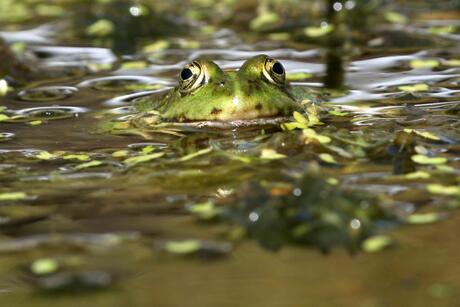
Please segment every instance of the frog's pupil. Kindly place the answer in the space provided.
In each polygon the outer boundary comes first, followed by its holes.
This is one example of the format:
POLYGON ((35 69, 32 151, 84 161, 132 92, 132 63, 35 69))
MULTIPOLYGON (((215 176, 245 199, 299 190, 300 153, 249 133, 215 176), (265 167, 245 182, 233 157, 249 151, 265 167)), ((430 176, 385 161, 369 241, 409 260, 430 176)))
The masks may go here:
POLYGON ((273 72, 280 75, 284 73, 284 69, 282 65, 278 62, 277 62, 273 64, 272 69, 273 72))
POLYGON ((188 68, 184 68, 181 73, 181 78, 182 80, 186 80, 190 78, 190 76, 191 78, 193 74, 192 71, 188 68))

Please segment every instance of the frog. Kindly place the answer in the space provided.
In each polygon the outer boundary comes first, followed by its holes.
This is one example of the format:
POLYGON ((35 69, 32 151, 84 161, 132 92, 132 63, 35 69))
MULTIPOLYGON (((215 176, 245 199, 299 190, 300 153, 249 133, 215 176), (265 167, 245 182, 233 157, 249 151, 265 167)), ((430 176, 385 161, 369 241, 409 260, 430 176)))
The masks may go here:
POLYGON ((227 128, 265 124, 276 125, 288 120, 294 112, 306 113, 307 105, 318 100, 319 92, 310 88, 291 86, 286 77, 286 70, 280 61, 265 54, 259 54, 246 60, 239 69, 226 70, 222 69, 214 62, 207 58, 198 58, 184 65, 178 75, 177 85, 166 92, 162 97, 154 96, 144 96, 134 104, 134 111, 130 120, 126 123, 115 124, 110 130, 113 134, 115 130, 129 128, 149 130, 166 125, 183 127, 188 126, 198 127, 209 126, 220 128, 227 128))
POLYGON ((301 111, 301 107, 297 98, 294 94, 290 85, 286 80, 286 71, 281 62, 264 54, 247 59, 238 70, 224 71, 214 62, 205 58, 198 58, 185 65, 178 76, 178 85, 169 91, 158 103, 156 108, 164 119, 179 121, 219 121, 248 120, 256 118, 287 116, 296 111, 301 111))

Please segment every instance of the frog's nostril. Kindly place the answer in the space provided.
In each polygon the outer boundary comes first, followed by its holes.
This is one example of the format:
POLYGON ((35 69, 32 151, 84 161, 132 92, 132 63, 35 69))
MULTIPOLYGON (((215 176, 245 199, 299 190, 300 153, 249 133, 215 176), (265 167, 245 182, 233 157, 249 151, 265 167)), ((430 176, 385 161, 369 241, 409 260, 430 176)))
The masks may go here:
POLYGON ((225 86, 225 81, 220 81, 219 85, 222 87, 225 86))

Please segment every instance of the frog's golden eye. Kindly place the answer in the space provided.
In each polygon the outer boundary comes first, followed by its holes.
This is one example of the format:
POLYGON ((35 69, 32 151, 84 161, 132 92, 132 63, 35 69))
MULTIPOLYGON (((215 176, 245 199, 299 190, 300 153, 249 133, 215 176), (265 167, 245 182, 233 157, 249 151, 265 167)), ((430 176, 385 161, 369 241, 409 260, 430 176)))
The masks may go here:
POLYGON ((264 64, 263 70, 263 75, 267 81, 268 80, 271 83, 281 86, 285 84, 285 70, 282 64, 278 61, 272 58, 268 57, 267 57, 264 64))
POLYGON ((196 89, 206 82, 206 75, 200 64, 195 61, 186 65, 185 65, 180 74, 179 79, 179 89, 181 93, 188 93, 196 89))

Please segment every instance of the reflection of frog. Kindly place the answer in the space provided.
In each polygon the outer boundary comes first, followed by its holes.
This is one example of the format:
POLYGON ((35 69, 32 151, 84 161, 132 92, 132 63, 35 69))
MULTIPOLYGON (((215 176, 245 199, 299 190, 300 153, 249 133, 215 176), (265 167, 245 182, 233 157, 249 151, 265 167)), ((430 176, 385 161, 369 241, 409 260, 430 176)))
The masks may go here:
POLYGON ((258 55, 247 60, 238 71, 223 71, 214 62, 203 59, 198 59, 186 65, 180 73, 178 86, 170 90, 163 99, 142 107, 143 110, 153 109, 159 111, 162 118, 177 121, 200 121, 207 120, 228 121, 283 116, 291 115, 293 111, 301 109, 300 101, 294 95, 290 86, 285 80, 285 70, 281 63, 265 55, 258 55))

